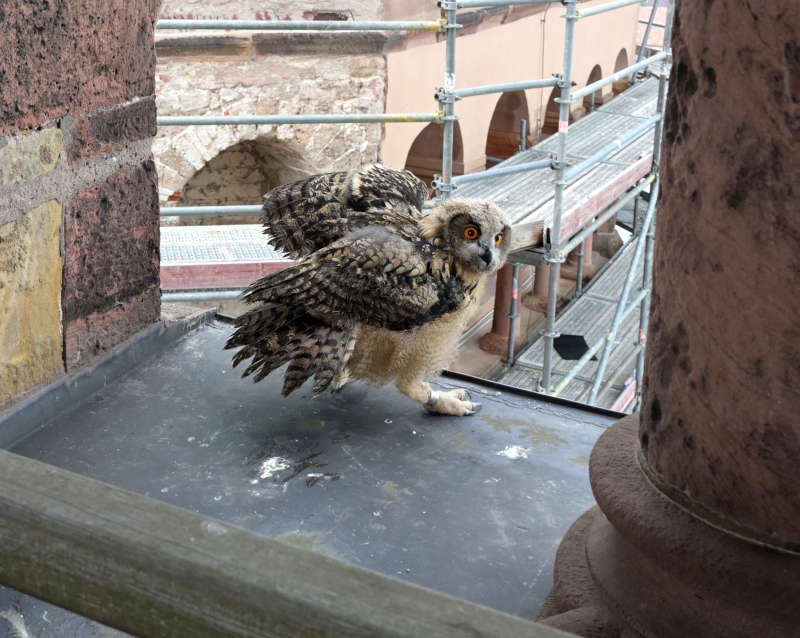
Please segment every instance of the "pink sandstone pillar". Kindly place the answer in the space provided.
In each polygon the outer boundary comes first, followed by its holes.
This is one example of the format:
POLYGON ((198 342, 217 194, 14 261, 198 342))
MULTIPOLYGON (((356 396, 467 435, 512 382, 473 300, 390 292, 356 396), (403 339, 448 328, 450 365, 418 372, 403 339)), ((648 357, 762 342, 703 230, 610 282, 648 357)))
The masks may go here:
POLYGON ((586 636, 739 637, 800 635, 800 246, 800 216, 797 212, 797 186, 800 182, 800 16, 794 0, 777 0, 752 11, 740 0, 710 0, 704 3, 679 2, 675 21, 674 60, 667 111, 662 190, 657 234, 652 307, 641 413, 625 418, 603 435, 592 452, 589 476, 599 506, 576 521, 558 551, 553 589, 540 614, 542 622, 586 636))
POLYGON ((534 278, 532 292, 526 300, 525 306, 535 312, 545 314, 546 312, 549 289, 550 266, 546 261, 534 267, 534 278))
MULTIPOLYGON (((508 349, 509 325, 508 315, 513 292, 513 265, 507 264, 498 271, 496 277, 496 286, 492 327, 491 331, 483 336, 480 341, 480 346, 484 351, 499 354, 506 353, 508 349)), ((516 318, 517 328, 520 321, 516 318)), ((517 338, 520 332, 517 330, 517 338)))
MULTIPOLYGON (((593 256, 593 244, 594 234, 587 237, 584 243, 583 268, 583 276, 584 280, 588 279, 596 274, 597 268, 594 267, 593 256)), ((562 277, 568 279, 577 280, 578 266, 578 254, 579 248, 575 248, 567 257, 566 263, 562 266, 561 273, 562 277)))
POLYGON ((542 298, 546 299, 548 294, 548 288, 550 267, 548 263, 545 262, 535 266, 533 290, 533 296, 536 298, 542 298))

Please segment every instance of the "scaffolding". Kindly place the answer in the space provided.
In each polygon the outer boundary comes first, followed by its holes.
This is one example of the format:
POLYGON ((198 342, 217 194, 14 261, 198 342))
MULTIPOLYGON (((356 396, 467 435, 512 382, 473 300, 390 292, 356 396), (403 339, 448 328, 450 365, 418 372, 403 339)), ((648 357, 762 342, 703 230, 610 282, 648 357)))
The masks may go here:
MULTIPOLYGON (((565 29, 562 71, 550 78, 456 89, 456 39, 459 27, 458 14, 459 9, 516 5, 552 4, 551 0, 439 0, 440 19, 431 21, 286 21, 204 20, 158 20, 155 29, 188 29, 341 31, 434 31, 445 34, 445 85, 436 91, 438 110, 434 113, 345 114, 202 116, 158 116, 157 126, 260 124, 372 123, 428 122, 443 125, 442 172, 433 177, 437 200, 447 199, 461 185, 517 173, 550 169, 555 175, 552 212, 546 232, 531 237, 529 246, 512 255, 513 277, 508 354, 508 366, 514 365, 514 338, 520 264, 549 264, 548 296, 543 330, 544 356, 538 390, 557 397, 566 386, 565 380, 576 378, 595 354, 602 354, 594 375, 588 403, 594 405, 601 390, 603 375, 616 344, 621 322, 639 307, 639 319, 634 404, 639 400, 644 364, 644 348, 649 310, 655 216, 659 185, 660 151, 669 65, 671 61, 670 41, 674 1, 668 1, 668 14, 664 29, 662 52, 643 57, 659 2, 655 1, 636 63, 573 91, 572 70, 576 23, 583 19, 634 4, 641 4, 641 0, 618 0, 578 9, 583 0, 563 0, 565 29), (611 323, 603 338, 594 343, 563 380, 555 388, 552 376, 558 293, 561 265, 572 250, 582 257, 586 239, 644 189, 650 188, 650 201, 644 220, 635 226, 633 256, 611 323), (459 118, 455 113, 455 102, 472 96, 548 87, 558 89, 559 118, 554 151, 547 157, 528 162, 504 162, 485 171, 457 176, 453 176, 454 127, 459 118), (577 162, 570 162, 567 154, 572 104, 606 86, 647 72, 658 78, 657 112, 577 162), (571 184, 627 146, 652 132, 652 160, 649 173, 605 210, 598 211, 562 238, 565 191, 571 184), (632 301, 628 302, 636 274, 641 273, 641 288, 632 301)), ((261 205, 237 205, 233 206, 209 206, 161 207, 161 216, 196 215, 259 214, 261 205)), ((241 290, 192 291, 163 293, 164 301, 224 300, 237 298, 241 290)), ((579 257, 577 295, 581 294, 583 260, 579 257)))

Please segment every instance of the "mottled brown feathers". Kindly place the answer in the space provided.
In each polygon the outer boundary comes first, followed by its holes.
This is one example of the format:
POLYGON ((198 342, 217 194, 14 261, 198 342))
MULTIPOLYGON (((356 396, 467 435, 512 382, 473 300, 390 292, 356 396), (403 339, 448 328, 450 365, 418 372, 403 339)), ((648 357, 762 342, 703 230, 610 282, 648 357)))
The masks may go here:
POLYGON ((413 227, 421 216, 422 205, 427 195, 427 187, 409 172, 387 169, 379 165, 371 165, 357 171, 338 172, 315 176, 277 187, 264 196, 263 216, 264 232, 270 236, 271 245, 293 257, 306 256, 353 231, 371 225, 381 225, 401 227, 413 227))
MULTIPOLYGON (((396 171, 374 164, 358 171, 319 175, 274 189, 264 197, 264 227, 274 246, 302 261, 252 283, 243 298, 257 307, 238 318, 226 348, 240 348, 234 358, 234 365, 251 358, 243 374, 257 381, 288 361, 283 388, 285 396, 314 376, 313 393, 321 392, 333 383, 338 387, 353 377, 381 383, 395 377, 399 388, 420 402, 427 399, 423 377, 445 363, 475 303, 478 287, 505 259, 506 245, 496 239, 508 232, 508 220, 492 203, 452 199, 425 216, 421 211, 428 188, 408 171, 396 171), (467 226, 476 228, 464 234, 467 226)), ((442 401, 442 406, 452 414, 469 414, 471 404, 454 396, 442 401)))

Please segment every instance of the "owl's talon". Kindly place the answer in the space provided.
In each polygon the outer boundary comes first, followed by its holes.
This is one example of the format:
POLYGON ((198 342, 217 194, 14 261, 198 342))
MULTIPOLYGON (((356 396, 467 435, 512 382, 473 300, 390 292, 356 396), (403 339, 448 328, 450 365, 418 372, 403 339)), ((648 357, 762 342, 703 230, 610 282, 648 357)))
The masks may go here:
POLYGON ((473 414, 479 412, 482 408, 482 404, 478 402, 472 402, 472 412, 473 414))

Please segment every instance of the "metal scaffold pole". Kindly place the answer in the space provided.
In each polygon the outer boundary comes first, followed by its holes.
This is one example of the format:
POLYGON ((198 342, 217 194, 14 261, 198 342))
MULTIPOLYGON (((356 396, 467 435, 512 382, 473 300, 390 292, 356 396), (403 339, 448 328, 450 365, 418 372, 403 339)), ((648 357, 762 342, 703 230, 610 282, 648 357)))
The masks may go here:
MULTIPOLYGON (((661 63, 657 109, 661 117, 655 128, 654 139, 652 173, 657 177, 652 187, 650 195, 651 201, 657 201, 660 188, 660 168, 661 152, 668 85, 668 73, 671 62, 671 35, 674 10, 674 0, 668 3, 668 14, 665 23, 663 51, 667 55, 661 63)), ((641 399, 645 362, 645 347, 647 336, 651 299, 649 294, 643 301, 640 312, 640 325, 638 343, 639 347, 635 371, 636 397, 634 403, 634 410, 638 407, 641 399)), ((655 228, 656 223, 655 218, 646 233, 645 258, 642 279, 642 287, 646 289, 652 289, 652 280, 655 228)), ((654 14, 649 19, 653 20, 654 14)))
POLYGON ((455 52, 457 32, 457 3, 450 0, 438 2, 441 9, 443 26, 446 33, 446 50, 444 87, 437 90, 437 97, 440 107, 440 113, 444 120, 443 138, 442 175, 434 179, 434 184, 439 198, 445 199, 449 197, 453 187, 452 179, 453 175, 453 150, 455 119, 454 113, 455 93, 455 52))
POLYGON ((558 147, 555 165, 556 175, 553 216, 549 248, 545 259, 550 265, 547 305, 544 333, 544 346, 543 369, 540 388, 547 393, 551 393, 552 383, 551 378, 554 340, 558 335, 555 331, 555 318, 561 263, 565 262, 559 251, 561 242, 561 222, 566 184, 565 174, 567 165, 566 148, 571 105, 572 63, 575 27, 578 18, 577 0, 563 0, 567 11, 566 16, 565 35, 562 76, 558 86, 560 87, 558 136, 558 147))

